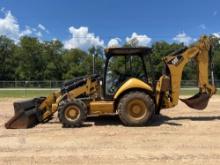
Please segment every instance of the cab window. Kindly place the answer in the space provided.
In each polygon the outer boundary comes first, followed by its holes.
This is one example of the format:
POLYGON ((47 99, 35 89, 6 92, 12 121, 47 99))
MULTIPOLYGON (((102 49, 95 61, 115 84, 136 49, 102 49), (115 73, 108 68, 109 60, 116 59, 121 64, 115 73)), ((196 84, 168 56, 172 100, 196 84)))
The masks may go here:
POLYGON ((142 57, 137 55, 127 56, 129 55, 125 56, 114 56, 109 60, 108 67, 106 73, 106 94, 109 95, 114 95, 114 94, 122 84, 131 78, 137 78, 142 80, 143 81, 147 82, 147 76, 145 70, 145 65, 143 64, 142 57))

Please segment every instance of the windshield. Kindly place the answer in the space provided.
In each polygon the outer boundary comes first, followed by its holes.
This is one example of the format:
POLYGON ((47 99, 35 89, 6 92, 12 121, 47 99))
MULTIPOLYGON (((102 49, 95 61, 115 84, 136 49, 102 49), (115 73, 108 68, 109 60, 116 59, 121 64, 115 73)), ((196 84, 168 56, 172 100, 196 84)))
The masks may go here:
POLYGON ((147 82, 147 76, 145 72, 144 65, 141 57, 137 55, 134 55, 130 56, 115 56, 111 57, 110 61, 109 61, 107 70, 106 75, 106 94, 109 95, 113 95, 118 89, 122 84, 130 78, 137 78, 147 82))

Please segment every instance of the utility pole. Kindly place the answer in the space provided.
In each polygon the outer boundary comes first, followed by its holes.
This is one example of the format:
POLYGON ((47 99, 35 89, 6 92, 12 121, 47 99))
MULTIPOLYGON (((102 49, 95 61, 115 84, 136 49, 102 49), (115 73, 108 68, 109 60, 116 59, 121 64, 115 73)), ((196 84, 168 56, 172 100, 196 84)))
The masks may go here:
POLYGON ((95 74, 95 51, 93 54, 93 74, 95 74))
POLYGON ((94 49, 93 56, 93 74, 97 73, 96 72, 95 62, 95 58, 97 54, 95 53, 97 53, 96 50, 97 49, 94 49))

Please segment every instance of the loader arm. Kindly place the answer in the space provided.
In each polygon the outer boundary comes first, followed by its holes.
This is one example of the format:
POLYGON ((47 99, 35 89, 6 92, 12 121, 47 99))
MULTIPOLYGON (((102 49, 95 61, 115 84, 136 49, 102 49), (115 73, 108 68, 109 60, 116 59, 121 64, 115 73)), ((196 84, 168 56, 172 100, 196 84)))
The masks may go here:
POLYGON ((87 76, 80 78, 72 80, 64 84, 60 91, 54 92, 46 97, 41 97, 28 100, 24 101, 15 102, 14 104, 14 108, 15 114, 4 126, 8 129, 29 128, 41 123, 49 121, 53 116, 54 113, 57 112, 59 107, 62 102, 62 101, 75 99, 79 97, 86 97, 92 99, 92 97, 99 97, 97 94, 99 93, 100 87, 99 81, 98 81, 100 77, 97 75, 93 75, 91 76, 87 76))
POLYGON ((200 38, 200 39, 196 44, 179 52, 166 56, 163 60, 165 64, 166 68, 165 75, 162 76, 165 77, 169 77, 170 81, 170 87, 169 91, 167 91, 163 98, 164 102, 164 107, 162 108, 170 108, 176 106, 178 103, 180 92, 182 73, 185 65, 193 58, 194 58, 197 64, 198 84, 199 90, 200 88, 199 94, 196 95, 188 99, 181 99, 182 101, 192 108, 199 109, 204 109, 207 105, 209 99, 212 95, 216 93, 216 89, 214 85, 214 78, 212 78, 212 84, 209 84, 209 54, 212 44, 211 46, 211 41, 209 37, 204 36, 200 38))
POLYGON ((76 81, 71 82, 71 81, 66 83, 61 90, 62 91, 55 92, 48 96, 40 105, 38 109, 40 110, 38 111, 43 111, 42 118, 43 121, 47 120, 47 119, 52 117, 55 112, 57 112, 59 105, 61 101, 75 99, 80 96, 85 97, 92 97, 90 96, 98 97, 100 97, 96 95, 99 93, 100 85, 99 87, 99 82, 97 81, 98 75, 95 75, 91 76, 87 76, 76 81))

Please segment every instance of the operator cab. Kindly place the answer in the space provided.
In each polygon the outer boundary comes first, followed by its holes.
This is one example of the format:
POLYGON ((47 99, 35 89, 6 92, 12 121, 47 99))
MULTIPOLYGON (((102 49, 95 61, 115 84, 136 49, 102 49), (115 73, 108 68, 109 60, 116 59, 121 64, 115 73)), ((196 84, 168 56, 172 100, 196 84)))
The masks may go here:
POLYGON ((112 99, 114 95, 117 91, 125 82, 131 78, 136 78, 141 80, 149 84, 153 83, 153 78, 151 70, 152 69, 150 55, 151 53, 151 49, 146 47, 143 47, 139 48, 111 48, 105 49, 106 60, 105 64, 104 73, 103 94, 106 99, 112 99))

